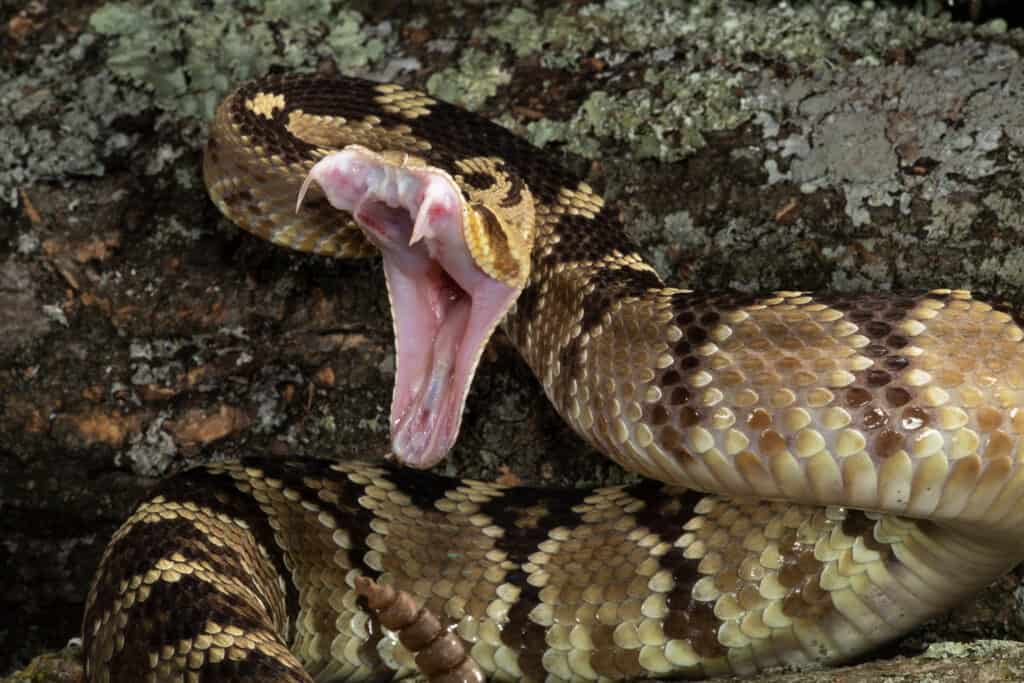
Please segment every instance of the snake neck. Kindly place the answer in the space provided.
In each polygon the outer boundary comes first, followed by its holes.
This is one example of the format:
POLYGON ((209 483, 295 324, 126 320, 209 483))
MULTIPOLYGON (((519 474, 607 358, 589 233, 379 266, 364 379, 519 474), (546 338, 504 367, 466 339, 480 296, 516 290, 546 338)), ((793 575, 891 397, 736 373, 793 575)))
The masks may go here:
POLYGON ((668 483, 726 495, 845 507, 925 519, 994 546, 1004 557, 1007 533, 1019 539, 1024 518, 1024 449, 1024 334, 1016 311, 980 300, 961 290, 843 296, 786 291, 765 295, 699 293, 666 287, 632 247, 614 213, 582 182, 542 193, 531 280, 506 321, 508 333, 541 382, 558 411, 581 437, 628 469, 668 483))

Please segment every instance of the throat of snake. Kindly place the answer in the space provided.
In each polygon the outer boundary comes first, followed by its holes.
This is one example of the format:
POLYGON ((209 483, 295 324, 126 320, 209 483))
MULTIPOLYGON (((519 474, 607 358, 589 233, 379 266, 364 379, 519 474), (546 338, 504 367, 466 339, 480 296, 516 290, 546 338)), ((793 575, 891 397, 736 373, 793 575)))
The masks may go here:
POLYGON ((414 166, 403 160, 398 162, 354 145, 320 160, 311 170, 299 194, 299 206, 310 184, 315 181, 334 208, 351 213, 369 240, 381 250, 394 323, 397 357, 390 421, 393 454, 401 463, 418 468, 430 467, 445 457, 457 438, 468 391, 485 344, 521 291, 485 274, 474 261, 465 242, 463 228, 467 212, 461 192, 447 173, 424 165, 414 166))

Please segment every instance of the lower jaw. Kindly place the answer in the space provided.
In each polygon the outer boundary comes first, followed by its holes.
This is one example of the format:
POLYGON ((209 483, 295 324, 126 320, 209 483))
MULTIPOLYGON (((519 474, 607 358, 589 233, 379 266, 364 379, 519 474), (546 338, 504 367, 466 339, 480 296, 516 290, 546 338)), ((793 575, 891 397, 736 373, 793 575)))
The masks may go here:
POLYGON ((381 249, 390 290, 398 351, 396 386, 392 403, 392 443, 397 460, 414 467, 429 467, 443 458, 457 437, 464 402, 483 346, 520 290, 490 276, 478 267, 464 241, 465 199, 448 174, 434 169, 401 167, 368 150, 352 147, 318 161, 308 179, 315 179, 333 207, 352 213, 369 239, 381 249))
POLYGON ((397 266, 385 256, 385 268, 391 293, 396 326, 397 370, 392 406, 392 446, 395 457, 404 464, 419 468, 428 467, 441 460, 454 443, 460 425, 462 408, 475 363, 470 362, 476 350, 466 346, 473 309, 473 299, 451 279, 436 262, 412 279, 396 271, 397 266))

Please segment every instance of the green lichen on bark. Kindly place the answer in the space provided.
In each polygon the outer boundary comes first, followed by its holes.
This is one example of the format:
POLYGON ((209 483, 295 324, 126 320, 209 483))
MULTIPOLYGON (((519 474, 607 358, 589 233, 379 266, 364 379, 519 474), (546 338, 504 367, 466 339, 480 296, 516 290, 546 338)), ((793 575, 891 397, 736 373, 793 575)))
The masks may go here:
POLYGON ((393 39, 388 26, 367 26, 358 12, 347 10, 337 11, 329 0, 277 1, 268 3, 215 1, 212 8, 203 3, 143 4, 111 3, 99 8, 90 18, 90 28, 108 39, 107 65, 114 73, 147 87, 160 107, 178 115, 209 119, 216 105, 232 86, 265 73, 272 67, 312 71, 320 59, 332 59, 342 70, 359 71, 384 55, 393 39))
POLYGON ((754 111, 742 94, 762 64, 777 61, 792 69, 827 69, 837 54, 857 54, 864 64, 880 64, 895 50, 915 48, 939 37, 947 38, 972 29, 951 24, 944 15, 929 17, 905 8, 889 8, 868 1, 859 6, 842 1, 785 3, 755 11, 740 3, 700 2, 688 3, 611 0, 578 8, 564 4, 543 10, 497 8, 486 14, 473 35, 480 41, 496 40, 518 59, 535 55, 545 67, 574 70, 593 82, 592 92, 569 119, 535 121, 526 127, 527 134, 537 145, 563 140, 569 152, 596 159, 609 141, 626 145, 636 157, 675 161, 703 147, 708 133, 731 129, 749 119, 754 111), (582 73, 581 62, 585 57, 599 60, 609 68, 596 74, 582 73), (623 71, 635 72, 641 77, 623 77, 623 71))
POLYGON ((500 57, 486 52, 470 48, 462 52, 457 65, 434 74, 427 80, 426 87, 428 92, 442 99, 459 105, 471 111, 476 111, 503 86, 511 80, 510 72, 504 67, 500 57))

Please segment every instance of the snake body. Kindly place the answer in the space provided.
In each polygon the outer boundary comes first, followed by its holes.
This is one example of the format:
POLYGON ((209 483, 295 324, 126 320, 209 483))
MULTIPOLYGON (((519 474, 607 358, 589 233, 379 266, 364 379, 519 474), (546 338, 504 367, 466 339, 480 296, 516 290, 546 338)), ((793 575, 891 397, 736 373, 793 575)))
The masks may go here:
POLYGON ((387 624, 406 624, 367 606, 367 578, 394 589, 408 609, 456 634, 470 657, 448 653, 451 664, 420 663, 437 680, 475 680, 464 662, 499 680, 596 680, 749 674, 777 664, 819 665, 848 660, 950 607, 1023 559, 1024 332, 1016 312, 957 290, 851 296, 782 291, 767 295, 709 294, 666 287, 633 247, 611 206, 546 154, 486 120, 412 90, 349 78, 289 76, 243 85, 219 109, 204 164, 208 188, 220 209, 245 228, 282 246, 341 257, 373 253, 364 233, 333 208, 330 192, 313 186, 301 212, 294 212, 298 189, 318 163, 352 144, 387 173, 442 173, 462 195, 465 236, 481 270, 522 289, 502 323, 561 415, 587 442, 649 480, 636 486, 559 492, 444 478, 387 465, 256 458, 191 469, 164 482, 111 539, 89 596, 83 625, 89 681, 296 681, 375 680, 414 672, 414 656, 387 624))

